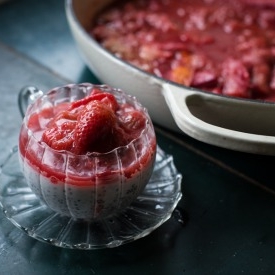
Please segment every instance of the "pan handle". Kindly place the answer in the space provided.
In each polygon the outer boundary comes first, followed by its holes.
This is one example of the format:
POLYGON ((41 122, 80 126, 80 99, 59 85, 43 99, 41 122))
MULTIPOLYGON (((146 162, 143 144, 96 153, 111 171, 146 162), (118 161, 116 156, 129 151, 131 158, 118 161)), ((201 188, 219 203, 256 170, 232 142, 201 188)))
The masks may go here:
POLYGON ((196 91, 192 89, 174 85, 169 83, 162 84, 162 93, 177 125, 186 134, 198 140, 221 147, 234 150, 251 153, 269 155, 275 155, 275 104, 271 103, 254 101, 221 96, 210 93, 196 91))

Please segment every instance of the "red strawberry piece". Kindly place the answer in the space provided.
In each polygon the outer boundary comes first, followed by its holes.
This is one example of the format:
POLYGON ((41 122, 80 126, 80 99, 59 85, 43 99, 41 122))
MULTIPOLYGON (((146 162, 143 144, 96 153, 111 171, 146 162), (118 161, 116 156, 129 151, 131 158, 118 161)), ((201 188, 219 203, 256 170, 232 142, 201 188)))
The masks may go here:
MULTIPOLYGON (((114 112, 119 108, 119 106, 114 95, 109 93, 102 93, 102 98, 100 99, 98 99, 99 100, 110 107, 114 112)), ((96 98, 96 96, 94 100, 97 100, 96 98)))
POLYGON ((47 126, 49 127, 47 128, 53 127, 55 125, 60 125, 65 122, 72 121, 76 121, 78 116, 78 114, 74 112, 71 112, 67 110, 66 110, 59 113, 51 120, 49 122, 47 126))
POLYGON ((73 134, 77 123, 77 119, 76 115, 67 111, 64 111, 57 115, 57 117, 48 124, 48 129, 45 130, 42 136, 42 141, 44 142, 52 148, 56 150, 71 150, 73 145, 73 134))
POLYGON ((90 96, 84 98, 77 101, 73 102, 69 110, 74 110, 78 108, 82 107, 86 105, 92 101, 101 101, 111 107, 113 111, 116 111, 118 108, 119 107, 117 102, 115 96, 109 93, 100 91, 101 90, 94 89, 90 96))
POLYGON ((70 106, 69 110, 74 110, 78 108, 86 105, 92 100, 93 100, 93 96, 91 95, 92 96, 85 97, 79 100, 72 102, 71 107, 70 106))
POLYGON ((72 148, 74 139, 73 138, 73 133, 76 125, 76 121, 68 121, 66 122, 65 122, 60 125, 55 125, 52 127, 45 130, 42 137, 42 141, 44 142, 52 148, 56 150, 65 150, 70 151, 72 148))
POLYGON ((122 113, 120 118, 122 126, 122 127, 125 131, 126 132, 132 136, 132 139, 136 138, 144 128, 146 123, 146 119, 144 115, 139 111, 138 111, 133 108, 125 108, 126 112, 122 113))
POLYGON ((110 149, 108 148, 99 148, 98 144, 109 139, 112 134, 115 124, 116 120, 115 115, 112 109, 107 105, 101 102, 96 100, 97 101, 92 101, 83 109, 78 118, 78 120, 74 135, 74 153, 79 154, 85 154, 93 151, 102 152, 102 150, 107 151, 110 149))
POLYGON ((132 139, 123 129, 116 124, 114 128, 112 130, 111 135, 104 139, 104 138, 101 139, 96 142, 96 151, 99 152, 107 152, 112 150, 118 147, 127 145, 132 139))

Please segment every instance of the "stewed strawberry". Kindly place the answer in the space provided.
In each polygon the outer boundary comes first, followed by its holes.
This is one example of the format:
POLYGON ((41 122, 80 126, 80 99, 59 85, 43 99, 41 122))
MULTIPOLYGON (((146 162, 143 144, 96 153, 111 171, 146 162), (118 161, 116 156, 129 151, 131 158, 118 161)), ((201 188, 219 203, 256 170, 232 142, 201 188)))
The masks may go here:
POLYGON ((114 111, 116 111, 118 108, 118 104, 114 96, 114 95, 111 94, 106 92, 101 92, 100 90, 96 89, 94 89, 91 94, 90 96, 84 98, 77 101, 73 102, 69 110, 74 110, 82 107, 86 105, 92 101, 100 101, 104 103, 109 105, 112 109, 114 111))
POLYGON ((119 117, 121 124, 125 132, 131 134, 131 136, 138 134, 136 135, 138 135, 140 131, 141 128, 142 130, 145 126, 146 122, 145 116, 140 112, 136 110, 135 110, 129 106, 129 108, 124 108, 119 117))
POLYGON ((110 151, 117 147, 125 145, 138 136, 144 128, 146 124, 145 116, 141 112, 136 110, 132 105, 126 103, 119 105, 114 95, 95 88, 89 96, 74 102, 65 104, 60 111, 53 118, 49 120, 41 140, 54 149, 59 150, 67 150, 77 154, 86 154, 92 152, 97 152, 102 153, 110 151))
POLYGON ((74 137, 73 135, 77 122, 77 116, 67 111, 64 111, 59 114, 58 114, 56 118, 50 121, 48 125, 50 126, 44 132, 42 136, 42 140, 52 148, 56 150, 68 150, 68 151, 72 150, 73 146, 74 137))
POLYGON ((106 140, 108 136, 112 135, 113 130, 115 126, 115 122, 116 118, 114 113, 110 106, 99 101, 95 100, 96 101, 92 101, 83 109, 78 118, 77 124, 74 133, 74 137, 75 141, 74 146, 74 153, 79 154, 85 154, 85 152, 91 152, 96 150, 96 144, 101 140, 106 140))

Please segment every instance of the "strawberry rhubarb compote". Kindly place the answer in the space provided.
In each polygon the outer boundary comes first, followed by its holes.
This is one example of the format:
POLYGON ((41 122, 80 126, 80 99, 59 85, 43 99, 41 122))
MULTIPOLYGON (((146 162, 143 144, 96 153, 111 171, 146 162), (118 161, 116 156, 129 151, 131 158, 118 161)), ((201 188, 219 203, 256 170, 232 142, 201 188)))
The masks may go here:
POLYGON ((104 218, 124 209, 140 194, 149 180, 153 169, 156 151, 156 139, 152 123, 146 110, 132 97, 127 95, 121 91, 107 86, 98 86, 90 84, 80 84, 78 85, 70 85, 54 89, 34 102, 28 109, 22 125, 19 141, 19 157, 22 169, 27 182, 36 195, 41 198, 43 202, 56 212, 77 219, 88 219, 104 218))

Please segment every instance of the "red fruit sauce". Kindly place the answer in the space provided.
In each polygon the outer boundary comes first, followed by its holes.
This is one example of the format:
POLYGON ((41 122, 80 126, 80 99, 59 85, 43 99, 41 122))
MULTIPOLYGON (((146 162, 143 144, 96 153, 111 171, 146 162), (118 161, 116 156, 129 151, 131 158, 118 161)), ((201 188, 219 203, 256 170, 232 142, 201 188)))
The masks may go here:
MULTIPOLYGON (((85 169, 89 170, 89 164, 92 168, 93 164, 89 159, 89 154, 97 154, 106 153, 106 159, 104 165, 109 161, 111 166, 111 159, 108 160, 108 153, 114 149, 120 147, 125 146, 135 139, 138 139, 148 124, 148 119, 143 111, 137 109, 129 103, 123 103, 119 104, 113 94, 94 88, 89 96, 77 101, 61 103, 52 107, 43 108, 43 109, 30 115, 28 120, 22 125, 19 141, 19 146, 21 157, 26 158, 30 166, 37 170, 45 176, 51 178, 52 183, 59 181, 64 181, 65 177, 69 177, 65 173, 64 168, 57 168, 63 166, 64 159, 61 152, 68 152, 71 156, 75 155, 75 164, 70 164, 77 167, 79 158, 83 156, 88 160, 85 169), (52 164, 50 168, 41 161, 45 148, 42 148, 44 143, 52 149, 52 164), (28 131, 32 132, 33 137, 29 137, 28 131)), ((152 163, 156 150, 156 142, 155 137, 149 143, 148 149, 141 148, 141 152, 136 152, 139 158, 137 162, 130 165, 123 172, 126 177, 130 177, 143 166, 145 167, 152 163)), ((70 175, 70 183, 83 185, 93 182, 89 173, 88 179, 82 179, 77 175, 70 175)), ((109 177, 111 172, 107 170, 99 177, 109 177)))
POLYGON ((190 86, 210 92, 230 96, 275 101, 275 0, 269 0, 169 0, 125 0, 116 2, 101 13, 93 24, 91 35, 108 50, 120 58, 143 70, 161 77, 186 86, 190 86))

